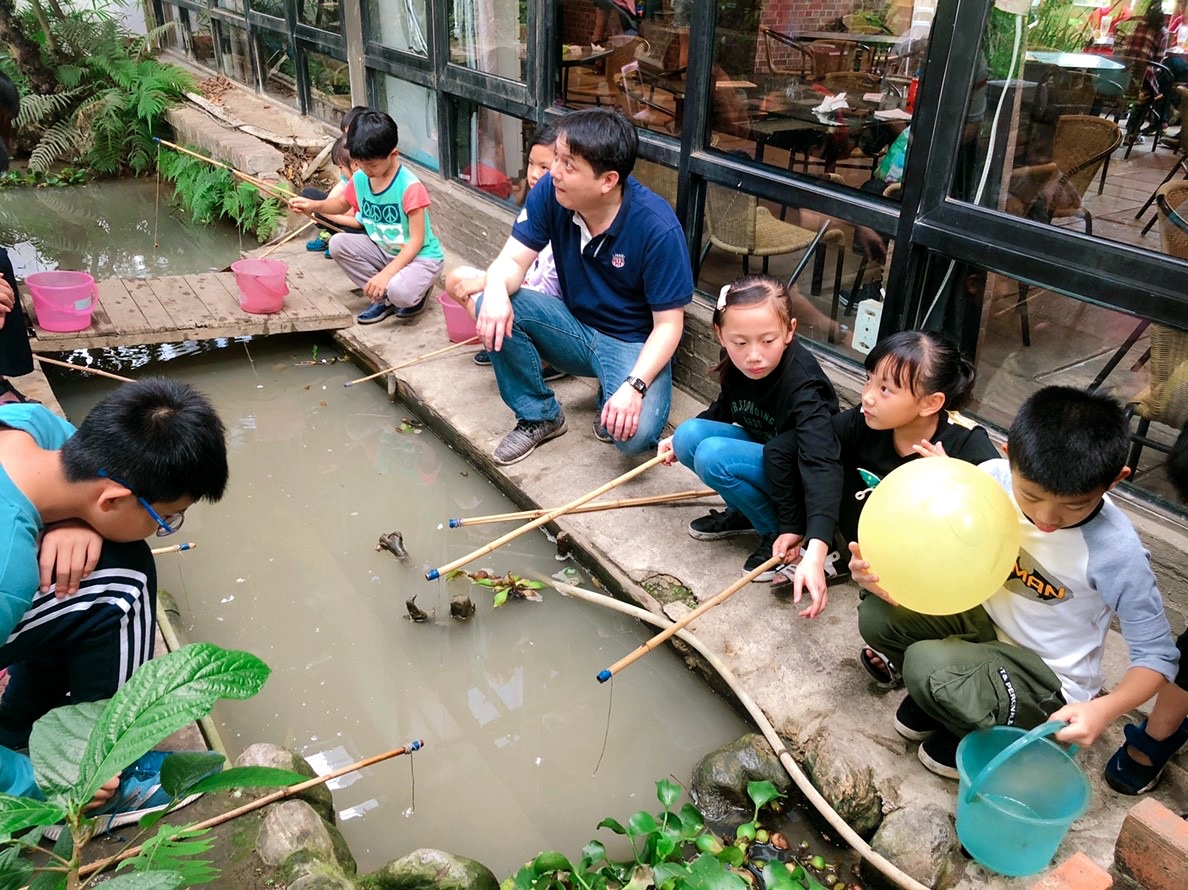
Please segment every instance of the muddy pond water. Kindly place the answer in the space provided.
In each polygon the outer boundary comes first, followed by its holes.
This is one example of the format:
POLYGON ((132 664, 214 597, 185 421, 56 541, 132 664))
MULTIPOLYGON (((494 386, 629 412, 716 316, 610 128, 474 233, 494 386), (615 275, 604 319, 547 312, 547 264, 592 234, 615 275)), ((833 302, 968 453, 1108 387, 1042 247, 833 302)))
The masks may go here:
MULTIPOLYGON (((542 849, 558 849, 575 858, 590 838, 613 839, 594 827, 607 815, 623 821, 636 810, 658 811, 654 782, 671 774, 685 784, 700 757, 748 730, 744 722, 668 649, 649 654, 611 684, 599 685, 595 674, 646 640, 650 632, 633 620, 545 589, 542 602, 513 600, 494 610, 490 591, 463 580, 427 582, 423 574, 491 540, 512 526, 493 525, 448 529, 449 518, 516 510, 489 481, 372 384, 343 388, 359 371, 352 363, 313 364, 336 353, 328 339, 297 337, 146 348, 108 356, 101 364, 137 378, 156 373, 189 381, 213 398, 228 428, 232 479, 223 502, 192 507, 175 539, 198 542, 196 551, 158 557, 159 583, 177 601, 180 636, 254 652, 274 669, 262 693, 248 702, 220 704, 214 715, 232 756, 254 741, 292 746, 324 771, 420 738, 425 750, 345 777, 332 787, 341 825, 363 873, 419 847, 435 847, 478 859, 503 879, 542 849), (408 561, 375 549, 380 534, 402 530, 408 561), (448 616, 450 597, 469 592, 478 611, 465 623, 448 616), (421 624, 408 621, 405 603, 411 596, 431 618, 421 624)), ((576 570, 578 583, 591 586, 585 571, 558 555, 543 533, 532 532, 470 566, 525 575, 576 570)), ((69 416, 77 421, 108 388, 107 382, 53 375, 54 389, 69 416)), ((574 473, 574 497, 599 481, 574 473)))

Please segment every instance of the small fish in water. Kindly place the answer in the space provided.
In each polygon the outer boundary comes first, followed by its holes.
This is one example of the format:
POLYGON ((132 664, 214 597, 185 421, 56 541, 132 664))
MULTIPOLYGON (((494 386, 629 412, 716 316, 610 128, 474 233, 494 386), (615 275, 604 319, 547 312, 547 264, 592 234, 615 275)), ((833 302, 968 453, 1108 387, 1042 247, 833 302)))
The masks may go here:
POLYGON ((405 602, 408 613, 408 617, 412 622, 419 623, 429 620, 432 616, 430 613, 426 613, 415 604, 417 595, 414 595, 405 602))
POLYGON ((408 555, 404 545, 402 533, 398 530, 385 535, 381 535, 375 548, 377 551, 386 550, 390 552, 400 560, 406 560, 408 555))
POLYGON ((452 597, 450 603, 450 613, 451 617, 461 620, 467 620, 475 614, 476 609, 475 605, 469 596, 465 594, 459 594, 452 597))

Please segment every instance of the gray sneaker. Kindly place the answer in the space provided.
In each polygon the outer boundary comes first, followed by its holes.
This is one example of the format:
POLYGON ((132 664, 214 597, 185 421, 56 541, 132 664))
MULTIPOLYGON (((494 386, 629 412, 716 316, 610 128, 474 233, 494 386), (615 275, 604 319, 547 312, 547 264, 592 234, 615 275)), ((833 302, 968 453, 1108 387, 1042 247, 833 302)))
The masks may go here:
POLYGON ((518 420, 515 428, 504 437, 493 453, 495 463, 499 465, 511 465, 529 456, 539 444, 562 435, 567 431, 566 422, 563 413, 559 413, 555 419, 539 421, 518 420))

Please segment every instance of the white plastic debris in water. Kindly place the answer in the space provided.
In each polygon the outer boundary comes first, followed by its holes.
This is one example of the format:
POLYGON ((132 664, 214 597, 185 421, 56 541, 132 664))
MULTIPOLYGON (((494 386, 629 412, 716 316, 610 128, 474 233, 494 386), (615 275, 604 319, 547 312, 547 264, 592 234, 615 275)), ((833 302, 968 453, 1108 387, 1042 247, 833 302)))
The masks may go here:
POLYGON ((245 578, 240 577, 236 579, 236 583, 239 584, 245 583, 245 578))
POLYGON ((220 604, 226 604, 234 601, 235 598, 234 595, 230 595, 220 600, 220 604))
POLYGON ((441 530, 444 528, 444 524, 440 523, 437 526, 437 530, 441 530))
POLYGON ((378 801, 373 798, 355 806, 338 811, 338 817, 340 821, 346 821, 363 815, 374 808, 378 807, 378 801))
POLYGON ((411 806, 402 811, 402 815, 405 817, 412 817, 415 813, 415 808, 411 806))
MULTIPOLYGON (((337 746, 325 750, 304 755, 305 759, 318 776, 323 776, 350 764, 355 761, 343 746, 337 746)), ((332 791, 349 786, 363 777, 361 772, 354 770, 344 775, 328 781, 325 785, 332 791)))
POLYGON ((265 385, 261 384, 257 384, 256 388, 259 389, 263 389, 265 385))

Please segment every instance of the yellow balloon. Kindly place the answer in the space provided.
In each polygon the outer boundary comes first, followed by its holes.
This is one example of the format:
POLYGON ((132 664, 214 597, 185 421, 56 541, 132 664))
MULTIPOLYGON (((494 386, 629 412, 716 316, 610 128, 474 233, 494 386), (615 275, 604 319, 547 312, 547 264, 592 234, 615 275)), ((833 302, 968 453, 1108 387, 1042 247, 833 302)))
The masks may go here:
POLYGON ((879 585, 901 605, 924 614, 947 615, 970 609, 988 599, 1008 577, 1014 566, 1020 543, 1020 527, 1016 511, 1008 495, 995 480, 969 462, 947 457, 928 457, 911 461, 888 474, 871 492, 859 520, 858 534, 862 557, 879 578, 879 585))

